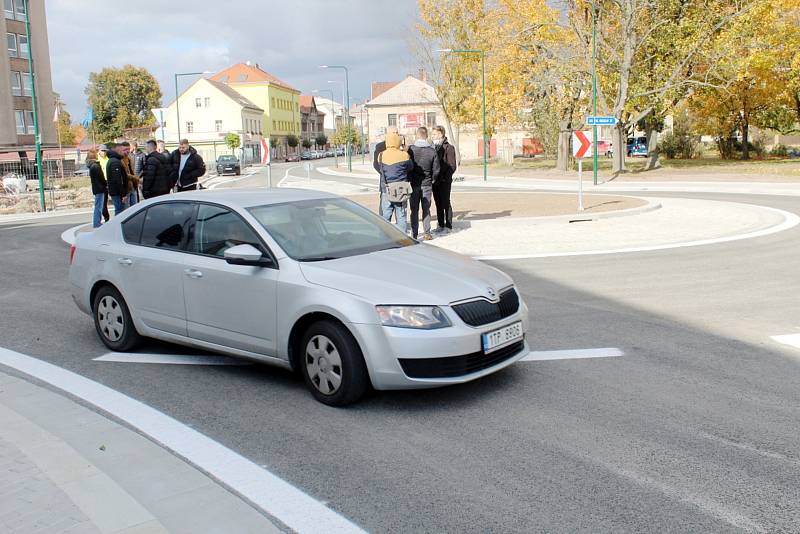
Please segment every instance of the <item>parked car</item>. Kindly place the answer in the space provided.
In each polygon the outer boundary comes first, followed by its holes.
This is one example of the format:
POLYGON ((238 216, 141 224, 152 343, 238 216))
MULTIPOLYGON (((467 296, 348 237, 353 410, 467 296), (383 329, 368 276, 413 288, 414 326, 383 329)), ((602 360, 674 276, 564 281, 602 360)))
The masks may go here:
POLYGON ((294 154, 288 154, 286 157, 286 162, 299 162, 301 159, 301 155, 297 153, 292 153, 294 154))
POLYGON ((311 160, 312 158, 312 153, 309 151, 303 151, 300 156, 301 160, 311 160))
POLYGON ((325 151, 325 157, 333 157, 336 155, 334 150, 330 149, 325 151))
POLYGON ((496 268, 442 248, 415 241, 371 211, 347 199, 323 192, 291 189, 209 190, 144 200, 92 232, 80 232, 70 250, 69 280, 74 301, 82 311, 92 316, 99 339, 112 351, 129 351, 147 337, 274 364, 299 372, 315 399, 336 406, 357 401, 370 385, 379 390, 423 388, 467 382, 500 370, 530 353, 526 337, 529 312, 510 277, 496 268))
POLYGON ((629 138, 627 140, 626 151, 628 157, 643 156, 647 157, 647 138, 643 136, 639 136, 641 137, 629 138))
POLYGON ((597 141, 597 149, 598 155, 607 157, 611 157, 613 154, 613 147, 611 142, 602 140, 597 141))
POLYGON ((339 156, 344 156, 345 154, 345 149, 342 147, 336 149, 336 154, 339 156))
POLYGON ((217 174, 221 176, 227 174, 241 175, 241 168, 239 160, 233 155, 223 155, 218 157, 216 165, 217 174))

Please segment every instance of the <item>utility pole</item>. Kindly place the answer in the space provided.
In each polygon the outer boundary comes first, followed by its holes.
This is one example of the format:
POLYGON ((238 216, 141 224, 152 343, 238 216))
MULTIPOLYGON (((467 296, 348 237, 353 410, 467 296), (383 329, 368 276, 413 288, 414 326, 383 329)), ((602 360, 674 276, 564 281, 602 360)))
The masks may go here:
MULTIPOLYGON (((593 111, 593 116, 597 117, 597 87, 596 64, 596 58, 597 54, 596 45, 597 8, 594 0, 592 2, 592 89, 593 111)), ((598 185, 598 126, 593 124, 593 181, 594 185, 598 185)), ((618 151, 621 148, 617 147, 618 151)))
POLYGON ((28 47, 28 53, 29 73, 32 90, 32 103, 34 122, 35 144, 35 155, 39 188, 39 195, 40 207, 43 212, 46 211, 44 191, 44 185, 41 148, 41 135, 39 125, 39 121, 38 104, 36 88, 36 78, 32 50, 32 44, 30 30, 30 4, 29 0, 23 0, 24 2, 26 15, 25 19, 26 35, 28 47))
POLYGON ((344 118, 347 129, 346 158, 347 156, 348 171, 352 171, 352 142, 350 132, 350 122, 349 109, 350 105, 349 92, 349 72, 346 66, 340 65, 321 65, 320 68, 329 69, 340 69, 345 71, 345 112, 346 114, 344 118))

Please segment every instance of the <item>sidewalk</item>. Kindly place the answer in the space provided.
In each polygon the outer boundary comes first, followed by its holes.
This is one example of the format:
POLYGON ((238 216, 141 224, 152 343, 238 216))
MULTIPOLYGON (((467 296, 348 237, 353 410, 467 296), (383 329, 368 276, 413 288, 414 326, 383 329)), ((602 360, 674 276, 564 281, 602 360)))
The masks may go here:
POLYGON ((196 469, 139 434, 53 391, 0 371, 0 532, 27 534, 38 533, 105 533, 132 534, 157 533, 236 532, 271 533, 284 532, 265 516, 196 469))

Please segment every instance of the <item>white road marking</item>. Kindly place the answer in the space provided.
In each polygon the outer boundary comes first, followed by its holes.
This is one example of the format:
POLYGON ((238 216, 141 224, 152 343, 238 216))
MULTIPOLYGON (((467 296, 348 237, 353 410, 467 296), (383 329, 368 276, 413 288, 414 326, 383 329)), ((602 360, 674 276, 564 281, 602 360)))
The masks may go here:
POLYGON ((785 335, 781 335, 771 336, 771 339, 778 343, 790 346, 794 348, 800 349, 800 334, 787 334, 785 335))
POLYGON ((199 432, 153 408, 106 386, 55 365, 0 347, 0 363, 51 385, 82 400, 123 421, 154 441, 208 474, 260 509, 283 523, 292 530, 301 533, 363 533, 363 530, 316 499, 265 469, 199 432))
POLYGON ((245 173, 241 175, 231 179, 226 179, 210 184, 207 188, 211 190, 216 189, 218 186, 226 184, 235 182, 243 179, 248 178, 258 173, 258 169, 248 169, 245 173))
POLYGON ((290 171, 293 169, 301 168, 304 166, 302 165, 297 165, 287 168, 286 170, 283 178, 278 182, 277 187, 283 187, 283 183, 290 177, 290 171))
POLYGON ((198 355, 174 354, 142 353, 128 353, 110 352, 94 359, 94 361, 129 363, 156 364, 191 365, 227 365, 236 366, 251 365, 246 361, 224 356, 198 355))
POLYGON ((518 361, 536 361, 555 360, 614 357, 624 356, 624 352, 620 349, 616 348, 595 348, 591 349, 576 349, 543 351, 533 351, 518 361))
POLYGON ((800 217, 792 213, 782 210, 765 206, 759 206, 760 208, 774 212, 783 216, 785 221, 777 225, 757 231, 717 238, 698 240, 679 243, 615 249, 532 254, 473 256, 476 260, 496 260, 532 259, 541 258, 592 255, 612 254, 653 251, 718 244, 735 241, 766 236, 790 229, 800 224, 800 217))

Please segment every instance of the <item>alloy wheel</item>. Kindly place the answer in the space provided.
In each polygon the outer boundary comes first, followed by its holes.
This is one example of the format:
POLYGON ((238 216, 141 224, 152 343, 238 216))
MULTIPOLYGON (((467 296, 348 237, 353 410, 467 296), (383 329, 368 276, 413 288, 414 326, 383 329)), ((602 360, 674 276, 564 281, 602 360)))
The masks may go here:
POLYGON ((309 340, 305 352, 305 358, 308 375, 317 390, 326 395, 331 395, 337 392, 342 383, 342 371, 341 358, 337 348, 329 338, 323 335, 316 335, 309 340))

